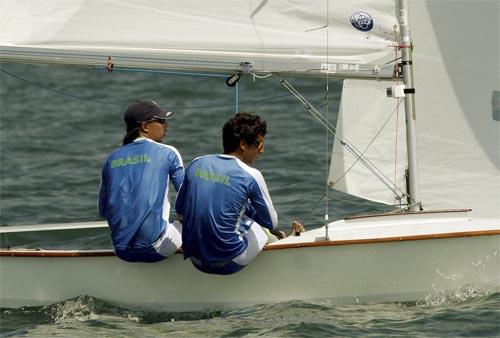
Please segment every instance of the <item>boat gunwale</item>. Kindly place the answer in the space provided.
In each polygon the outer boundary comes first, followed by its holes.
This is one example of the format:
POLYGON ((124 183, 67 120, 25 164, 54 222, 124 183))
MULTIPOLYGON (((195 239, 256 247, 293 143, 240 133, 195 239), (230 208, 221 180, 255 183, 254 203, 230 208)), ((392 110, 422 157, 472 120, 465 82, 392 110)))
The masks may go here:
MULTIPOLYGON (((360 239, 338 240, 321 240, 313 242, 295 243, 266 245, 263 250, 268 251, 288 249, 295 249, 313 247, 338 246, 365 244, 375 244, 397 242, 402 242, 422 240, 443 239, 500 235, 500 229, 496 230, 485 230, 461 232, 442 233, 407 236, 360 239)), ((33 249, 5 248, 0 248, 0 257, 92 257, 106 257, 115 256, 113 249, 95 250, 55 250, 33 249)), ((182 250, 178 250, 175 254, 182 254, 182 250)))

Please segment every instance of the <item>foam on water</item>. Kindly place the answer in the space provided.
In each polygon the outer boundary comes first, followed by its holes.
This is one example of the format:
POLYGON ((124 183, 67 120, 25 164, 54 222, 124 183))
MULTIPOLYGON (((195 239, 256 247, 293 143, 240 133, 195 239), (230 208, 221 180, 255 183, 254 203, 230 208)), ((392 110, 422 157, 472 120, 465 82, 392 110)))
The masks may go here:
POLYGON ((88 296, 82 296, 48 306, 1 309, 2 327, 0 332, 4 335, 53 336, 64 335, 74 332, 83 337, 97 335, 107 336, 112 335, 140 336, 145 333, 152 335, 192 337, 211 336, 231 337, 238 336, 291 336, 310 337, 337 336, 356 337, 361 335, 380 336, 459 336, 473 333, 477 336, 493 336, 500 333, 499 319, 500 293, 486 295, 474 287, 466 287, 447 294, 446 296, 434 296, 415 303, 365 303, 350 305, 336 305, 326 301, 307 302, 297 301, 259 305, 239 309, 190 312, 157 312, 114 304, 88 296), (460 322, 467 323, 466 328, 456 324, 460 322))
POLYGON ((447 305, 460 304, 468 302, 479 298, 486 297, 490 295, 490 291, 484 288, 481 288, 476 285, 469 284, 454 290, 444 290, 440 289, 433 285, 433 289, 431 293, 425 297, 423 301, 417 303, 421 305, 432 306, 440 306, 447 305))

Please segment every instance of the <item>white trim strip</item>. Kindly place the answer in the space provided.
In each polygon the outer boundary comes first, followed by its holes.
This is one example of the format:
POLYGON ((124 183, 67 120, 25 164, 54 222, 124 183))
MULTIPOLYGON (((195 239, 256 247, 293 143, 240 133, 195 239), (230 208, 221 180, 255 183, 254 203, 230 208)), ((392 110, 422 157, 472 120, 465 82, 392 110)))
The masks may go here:
POLYGON ((13 226, 4 226, 0 227, 0 233, 13 233, 26 232, 47 231, 70 230, 87 229, 108 228, 107 222, 103 221, 97 222, 90 222, 72 223, 50 224, 33 225, 13 226))

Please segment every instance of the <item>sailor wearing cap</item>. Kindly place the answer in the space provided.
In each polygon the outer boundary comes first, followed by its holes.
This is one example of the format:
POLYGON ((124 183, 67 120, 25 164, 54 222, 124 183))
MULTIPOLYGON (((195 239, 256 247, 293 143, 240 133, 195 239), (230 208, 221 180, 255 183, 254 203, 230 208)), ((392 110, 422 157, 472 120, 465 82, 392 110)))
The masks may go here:
POLYGON ((98 204, 100 216, 106 219, 111 230, 112 242, 117 256, 125 261, 136 262, 156 262, 173 254, 182 246, 181 223, 169 221, 170 207, 168 193, 169 181, 172 181, 174 188, 178 191, 184 179, 183 161, 177 149, 172 146, 160 143, 165 136, 169 120, 176 114, 162 109, 155 101, 137 101, 129 106, 123 117, 126 124, 126 132, 122 146, 111 153, 103 165, 98 204))

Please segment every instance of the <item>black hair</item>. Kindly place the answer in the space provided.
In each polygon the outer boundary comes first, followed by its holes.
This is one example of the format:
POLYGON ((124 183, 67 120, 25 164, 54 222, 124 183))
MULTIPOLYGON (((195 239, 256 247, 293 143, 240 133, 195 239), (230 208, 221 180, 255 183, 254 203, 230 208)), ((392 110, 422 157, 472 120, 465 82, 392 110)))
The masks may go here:
POLYGON ((265 136, 267 132, 267 123, 257 115, 253 115, 245 112, 239 112, 225 123, 222 129, 223 143, 224 153, 227 154, 231 153, 237 150, 241 140, 244 140, 246 144, 251 145, 255 143, 259 136, 265 136))
POLYGON ((133 127, 127 126, 127 130, 126 134, 123 139, 123 145, 129 144, 129 143, 133 142, 136 138, 140 136, 140 128, 138 127, 133 127))

